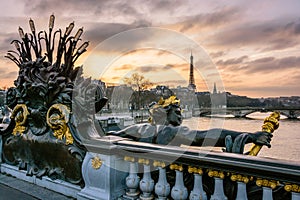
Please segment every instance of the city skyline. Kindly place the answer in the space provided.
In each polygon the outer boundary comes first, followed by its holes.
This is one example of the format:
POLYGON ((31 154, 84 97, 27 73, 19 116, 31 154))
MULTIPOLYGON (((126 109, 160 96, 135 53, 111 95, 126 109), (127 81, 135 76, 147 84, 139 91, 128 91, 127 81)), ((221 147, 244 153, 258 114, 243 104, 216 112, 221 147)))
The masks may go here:
MULTIPOLYGON (((0 87, 11 87, 17 76, 18 68, 10 60, 3 58, 7 51, 14 48, 10 43, 13 39, 19 39, 18 32, 19 25, 28 33, 29 29, 28 21, 31 17, 35 22, 37 30, 47 30, 49 17, 53 12, 56 18, 55 23, 55 28, 64 30, 70 22, 75 21, 75 30, 84 26, 83 40, 90 40, 90 46, 88 50, 76 64, 85 66, 86 59, 95 56, 104 57, 117 52, 97 50, 97 45, 116 34, 136 28, 147 27, 157 27, 174 31, 189 38, 199 45, 208 56, 214 64, 223 83, 224 91, 229 91, 237 95, 253 97, 300 96, 299 84, 300 80, 300 17, 298 9, 300 5, 299 1, 291 0, 283 2, 279 1, 231 1, 146 1, 142 4, 138 1, 131 1, 127 3, 120 1, 99 1, 95 0, 79 1, 41 1, 31 0, 23 1, 14 0, 3 3, 0 28, 0 87)), ((163 84, 188 86, 189 77, 189 54, 194 48, 190 46, 183 47, 186 54, 182 56, 160 49, 139 49, 127 53, 118 58, 101 77, 102 81, 114 83, 122 83, 123 78, 135 72, 139 72, 156 83, 163 84)), ((205 67, 203 63, 195 61, 195 67, 199 69, 199 73, 195 73, 195 83, 198 91, 210 91, 215 81, 213 76, 204 77, 202 71, 205 67)), ((154 36, 148 35, 135 35, 135 40, 125 41, 124 45, 134 45, 138 42, 146 40, 154 36)), ((95 72, 87 70, 87 75, 93 76, 95 72)))

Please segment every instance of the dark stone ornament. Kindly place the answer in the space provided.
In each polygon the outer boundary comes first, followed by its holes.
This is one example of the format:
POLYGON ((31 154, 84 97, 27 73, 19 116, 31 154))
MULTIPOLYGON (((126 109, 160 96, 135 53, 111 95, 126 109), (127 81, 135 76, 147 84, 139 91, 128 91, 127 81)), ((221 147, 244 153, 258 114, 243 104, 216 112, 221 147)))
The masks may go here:
POLYGON ((85 115, 77 116, 72 114, 72 104, 76 109, 80 109, 81 113, 90 113, 89 108, 85 104, 90 103, 94 109, 98 110, 106 101, 103 90, 100 86, 95 87, 91 79, 86 79, 82 77, 82 67, 74 67, 74 64, 81 54, 85 52, 90 42, 83 42, 79 48, 76 47, 83 32, 81 27, 74 36, 70 36, 75 24, 71 22, 64 33, 60 30, 53 31, 55 17, 51 14, 49 22, 49 32, 44 31, 36 32, 34 22, 31 18, 29 22, 31 33, 24 33, 23 29, 19 27, 20 40, 13 40, 12 43, 16 50, 12 51, 8 51, 6 57, 13 61, 19 68, 19 74, 14 83, 15 87, 8 90, 7 97, 7 104, 12 110, 11 121, 7 128, 0 133, 3 137, 3 159, 5 163, 16 165, 21 169, 27 170, 27 175, 41 177, 46 175, 54 179, 58 178, 69 182, 83 186, 83 182, 81 172, 81 165, 87 149, 82 144, 79 129, 77 127, 81 124, 89 123, 91 121, 85 115), (95 97, 87 101, 85 95, 89 88, 99 88, 91 91, 95 97), (76 101, 72 101, 72 97, 76 93, 76 101), (82 82, 75 87, 75 81, 82 82))

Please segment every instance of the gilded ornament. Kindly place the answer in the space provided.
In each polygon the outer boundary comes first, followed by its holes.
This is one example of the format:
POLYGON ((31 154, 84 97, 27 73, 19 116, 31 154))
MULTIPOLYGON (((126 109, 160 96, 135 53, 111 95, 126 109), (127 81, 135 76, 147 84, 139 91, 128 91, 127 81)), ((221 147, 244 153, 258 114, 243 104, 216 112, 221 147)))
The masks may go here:
POLYGON ((154 167, 160 167, 165 168, 166 166, 165 162, 159 161, 154 161, 153 164, 154 167))
MULTIPOLYGON (((272 133, 279 127, 280 113, 278 112, 274 112, 270 114, 270 116, 265 118, 264 123, 262 126, 262 131, 265 132, 272 133)), ((256 145, 256 144, 252 146, 249 152, 249 155, 256 156, 258 154, 262 147, 261 145, 256 145)))
POLYGON ((188 171, 189 173, 193 173, 202 175, 203 174, 203 170, 200 168, 189 166, 188 167, 188 171))
POLYGON ((98 169, 102 166, 102 160, 98 157, 97 156, 93 158, 91 162, 93 168, 97 170, 98 169))
POLYGON ((243 182, 247 184, 249 181, 249 180, 248 176, 244 176, 239 174, 232 174, 231 176, 231 180, 234 181, 243 182))
MULTIPOLYGON (((171 96, 167 99, 163 99, 162 96, 159 101, 158 100, 157 104, 153 105, 153 107, 149 109, 150 115, 154 115, 152 114, 154 113, 156 109, 163 108, 165 108, 171 105, 180 105, 180 100, 175 96, 171 96)), ((153 122, 153 118, 151 116, 148 120, 150 124, 151 123, 153 122)))
POLYGON ((147 159, 140 158, 139 160, 138 158, 138 163, 146 165, 149 165, 150 161, 147 159))
POLYGON ((224 173, 220 171, 210 170, 208 172, 208 176, 210 177, 214 177, 222 179, 226 178, 225 177, 224 173))
POLYGON ((300 186, 295 184, 286 184, 284 187, 284 189, 288 192, 293 192, 300 193, 300 186))
POLYGON ((274 189, 279 185, 279 181, 272 180, 262 179, 257 179, 256 181, 256 185, 260 187, 268 187, 272 189, 274 189))
POLYGON ((124 160, 130 162, 134 162, 135 160, 135 158, 134 157, 126 156, 125 155, 124 160))
POLYGON ((49 109, 47 113, 47 123, 52 130, 53 130, 53 134, 57 139, 61 140, 65 139, 66 141, 66 145, 71 144, 73 144, 74 140, 74 139, 67 124, 69 120, 69 116, 70 112, 67 106, 66 106, 62 104, 53 104, 49 109))
POLYGON ((170 166, 171 171, 172 170, 184 171, 183 170, 183 166, 182 165, 172 164, 170 166))
POLYGON ((15 123, 16 123, 15 128, 14 128, 12 133, 13 135, 17 135, 18 133, 22 135, 26 129, 25 123, 26 124, 27 117, 29 114, 29 112, 26 105, 24 104, 17 104, 14 108, 11 115, 11 118, 14 119, 15 123))

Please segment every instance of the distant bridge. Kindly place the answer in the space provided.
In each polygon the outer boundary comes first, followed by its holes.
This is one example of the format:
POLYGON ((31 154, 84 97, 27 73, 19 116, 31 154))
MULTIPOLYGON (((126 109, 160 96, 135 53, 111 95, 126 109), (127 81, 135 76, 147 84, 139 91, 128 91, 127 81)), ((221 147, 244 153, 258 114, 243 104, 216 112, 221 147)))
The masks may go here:
POLYGON ((245 117, 250 114, 256 112, 271 112, 276 111, 280 112, 280 114, 285 116, 290 119, 297 119, 300 115, 300 107, 287 107, 289 108, 281 107, 265 107, 267 108, 259 107, 235 107, 219 108, 215 108, 211 107, 213 108, 194 108, 193 111, 193 116, 208 116, 214 114, 229 114, 234 116, 235 117, 240 118, 245 117))

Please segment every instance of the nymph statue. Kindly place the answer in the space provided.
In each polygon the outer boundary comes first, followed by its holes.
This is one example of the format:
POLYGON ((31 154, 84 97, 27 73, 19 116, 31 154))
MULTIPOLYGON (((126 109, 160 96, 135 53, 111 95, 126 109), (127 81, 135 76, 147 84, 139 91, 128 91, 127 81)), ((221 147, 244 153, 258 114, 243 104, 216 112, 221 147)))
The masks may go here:
POLYGON ((160 99, 160 101, 152 106, 149 111, 150 115, 150 123, 136 124, 119 131, 108 132, 109 135, 116 135, 122 137, 129 138, 135 141, 166 145, 173 145, 178 146, 182 145, 201 146, 209 146, 226 147, 227 152, 243 153, 245 143, 253 143, 259 145, 265 145, 271 148, 270 142, 272 137, 271 133, 259 131, 254 133, 244 132, 239 132, 230 130, 222 129, 198 130, 191 130, 187 127, 181 125, 183 118, 181 114, 180 100, 179 100, 174 96, 172 96, 167 99, 160 99))

